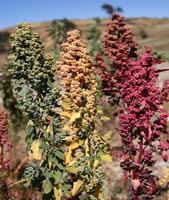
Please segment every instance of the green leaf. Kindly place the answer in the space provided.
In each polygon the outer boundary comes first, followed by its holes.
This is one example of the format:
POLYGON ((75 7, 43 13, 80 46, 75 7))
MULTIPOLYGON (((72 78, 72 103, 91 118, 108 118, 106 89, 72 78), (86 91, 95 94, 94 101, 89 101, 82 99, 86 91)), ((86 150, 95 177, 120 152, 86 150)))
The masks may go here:
POLYGON ((55 157, 50 156, 49 155, 48 162, 52 162, 53 163, 61 170, 65 169, 64 168, 63 164, 61 163, 59 163, 58 159, 55 157))
POLYGON ((34 126, 29 125, 27 128, 27 133, 30 135, 35 132, 33 131, 35 130, 34 126))
POLYGON ((48 177, 47 179, 45 179, 42 183, 42 187, 45 194, 46 194, 50 193, 52 189, 52 185, 48 177))
POLYGON ((51 88, 53 87, 52 83, 48 75, 47 85, 51 88))
POLYGON ((64 153, 62 151, 58 150, 56 150, 55 153, 56 156, 62 160, 64 160, 64 153))
POLYGON ((28 86, 26 85, 24 85, 20 93, 21 96, 24 96, 28 94, 30 90, 28 86))
POLYGON ((53 177, 55 180, 55 184, 57 184, 61 178, 62 174, 60 171, 53 171, 53 177))
POLYGON ((65 195, 65 196, 70 197, 70 194, 69 189, 72 187, 69 185, 63 184, 65 185, 60 185, 60 187, 65 195))

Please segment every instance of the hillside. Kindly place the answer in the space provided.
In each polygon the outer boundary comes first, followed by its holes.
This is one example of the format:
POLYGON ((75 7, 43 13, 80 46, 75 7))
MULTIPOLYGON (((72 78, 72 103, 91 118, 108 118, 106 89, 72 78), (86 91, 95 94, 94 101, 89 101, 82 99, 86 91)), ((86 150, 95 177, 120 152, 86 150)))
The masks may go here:
MULTIPOLYGON (((126 19, 126 20, 128 24, 134 32, 135 33, 135 37, 137 41, 140 45, 146 45, 150 46, 155 50, 159 52, 169 53, 169 19, 161 19, 139 18, 129 18, 131 19, 126 19), (144 37, 146 38, 141 38, 144 37)), ((40 22, 38 23, 34 23, 32 24, 33 30, 34 31, 39 33, 42 41, 45 43, 45 48, 47 53, 52 54, 52 48, 53 42, 48 34, 48 29, 50 25, 51 22, 40 22)), ((81 31, 82 33, 83 38, 84 38, 84 34, 88 27, 91 23, 93 19, 88 19, 86 20, 72 20, 77 26, 81 31)), ((4 52, 0 52, 0 67, 5 63, 5 59, 7 55, 8 51, 8 43, 7 46, 7 50, 4 52)), ((106 25, 109 21, 111 19, 105 18, 107 19, 102 19, 102 23, 101 24, 98 28, 103 32, 106 25)), ((2 32, 6 31, 10 33, 14 32, 15 28, 11 27, 0 31, 1 32, 2 32)))

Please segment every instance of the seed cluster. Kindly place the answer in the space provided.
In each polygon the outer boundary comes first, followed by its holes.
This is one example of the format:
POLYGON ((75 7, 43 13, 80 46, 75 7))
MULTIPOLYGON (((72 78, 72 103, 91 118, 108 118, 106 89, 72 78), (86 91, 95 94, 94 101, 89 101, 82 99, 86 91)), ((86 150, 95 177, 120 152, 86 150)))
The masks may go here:
POLYGON ((8 127, 7 112, 1 108, 0 109, 0 173, 3 177, 3 172, 11 166, 11 159, 10 159, 8 154, 11 148, 12 147, 11 142, 7 141, 9 140, 8 137, 8 127))
MULTIPOLYGON (((62 60, 57 62, 57 66, 62 77, 62 85, 65 90, 65 95, 62 96, 64 102, 68 104, 73 112, 80 112, 83 119, 82 124, 86 126, 89 122, 93 124, 94 120, 96 111, 96 98, 97 84, 95 78, 94 69, 91 64, 90 58, 87 50, 86 45, 80 38, 80 33, 78 30, 74 30, 67 33, 68 37, 67 42, 62 45, 63 50, 60 56, 62 60), (71 102, 66 101, 70 97, 71 102)), ((73 124, 69 124, 70 128, 73 124)), ((77 132, 77 130, 74 131, 77 132)))
POLYGON ((95 55, 96 61, 95 66, 101 78, 101 86, 102 90, 104 93, 108 98, 109 103, 113 105, 117 105, 119 104, 120 96, 120 85, 123 81, 124 78, 123 75, 125 71, 129 70, 129 64, 128 66, 129 61, 134 59, 137 58, 137 43, 134 41, 133 36, 134 38, 132 31, 127 26, 125 21, 123 17, 115 13, 113 13, 111 22, 107 24, 103 41, 104 51, 104 57, 99 54, 95 55))

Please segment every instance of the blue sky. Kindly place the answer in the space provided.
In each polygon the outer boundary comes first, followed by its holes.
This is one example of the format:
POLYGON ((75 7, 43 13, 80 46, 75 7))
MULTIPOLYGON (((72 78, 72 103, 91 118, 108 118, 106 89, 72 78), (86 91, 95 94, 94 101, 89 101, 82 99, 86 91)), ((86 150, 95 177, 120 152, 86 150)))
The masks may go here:
POLYGON ((49 20, 66 18, 71 19, 82 19, 96 17, 107 17, 106 13, 101 7, 102 4, 106 3, 122 7, 125 11, 121 14, 126 17, 138 17, 142 16, 149 17, 159 17, 157 18, 169 17, 169 0, 2 0, 0 4, 0 29, 16 25, 19 22, 32 22, 49 21, 49 20))

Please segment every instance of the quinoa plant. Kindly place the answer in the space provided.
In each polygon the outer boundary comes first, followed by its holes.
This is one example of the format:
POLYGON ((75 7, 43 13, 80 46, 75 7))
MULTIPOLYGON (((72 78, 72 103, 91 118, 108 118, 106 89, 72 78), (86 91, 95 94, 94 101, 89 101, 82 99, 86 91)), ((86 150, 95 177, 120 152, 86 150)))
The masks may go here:
POLYGON ((0 109, 0 178, 1 178, 6 175, 5 174, 11 165, 11 159, 9 153, 11 149, 12 145, 10 141, 9 142, 8 133, 8 125, 7 114, 5 110, 1 108, 0 109))
POLYGON ((155 165, 156 161, 154 158, 155 154, 161 154, 164 161, 167 161, 167 151, 169 147, 168 141, 163 140, 161 136, 163 133, 168 135, 167 126, 168 112, 161 108, 169 92, 168 81, 165 82, 162 89, 156 86, 156 84, 159 74, 162 70, 157 70, 153 65, 158 62, 153 59, 153 56, 150 48, 146 48, 144 52, 139 56, 137 52, 137 44, 133 39, 133 34, 124 21, 124 18, 116 14, 112 14, 112 21, 107 25, 106 32, 103 42, 104 46, 104 56, 96 55, 96 66, 102 79, 102 89, 105 94, 109 98, 109 102, 113 105, 119 105, 120 119, 120 131, 123 155, 121 157, 121 166, 124 171, 125 178, 123 179, 131 183, 130 195, 128 197, 129 200, 138 200, 140 197, 146 199, 153 199, 156 195, 156 185, 158 178, 154 175, 153 175, 151 167, 155 165))
POLYGON ((156 185, 158 178, 157 176, 153 175, 151 167, 158 161, 154 158, 155 154, 161 154, 164 161, 168 161, 167 152, 169 148, 169 143, 160 137, 163 134, 168 134, 167 128, 167 124, 168 112, 161 108, 161 107, 168 94, 168 88, 159 89, 155 84, 159 75, 154 66, 153 67, 154 61, 150 48, 145 51, 136 61, 132 61, 129 63, 130 69, 124 73, 125 81, 121 86, 122 90, 120 97, 121 97, 120 112, 121 139, 123 146, 123 155, 121 158, 121 166, 123 170, 127 171, 126 175, 132 186, 130 193, 130 200, 139 199, 139 196, 148 199, 153 199, 156 195, 156 185))
POLYGON ((15 33, 11 35, 11 50, 8 58, 8 62, 12 79, 13 91, 16 96, 20 106, 27 118, 26 140, 27 146, 26 150, 31 154, 32 160, 32 164, 28 166, 25 172, 26 176, 31 180, 31 185, 38 188, 43 194, 43 198, 52 199, 58 199, 60 185, 62 185, 65 174, 64 171, 64 153, 62 147, 64 142, 62 139, 66 136, 60 129, 60 124, 61 120, 59 116, 54 110, 60 108, 59 102, 60 98, 59 90, 56 85, 52 71, 53 58, 49 56, 44 55, 44 45, 40 42, 38 34, 33 32, 29 24, 19 23, 15 33))
POLYGON ((12 163, 11 162, 10 151, 12 147, 12 145, 10 141, 9 142, 8 133, 8 123, 7 114, 5 110, 1 108, 0 109, 0 199, 7 199, 9 196, 7 184, 7 180, 9 176, 9 170, 11 166, 12 163))
POLYGON ((96 78, 94 72, 94 67, 92 67, 88 51, 85 43, 80 38, 80 32, 77 30, 67 32, 68 37, 66 43, 62 44, 62 51, 60 55, 60 61, 57 62, 57 69, 61 75, 62 79, 62 85, 64 89, 62 96, 62 104, 63 112, 61 114, 64 120, 64 126, 63 128, 69 136, 67 138, 67 150, 65 153, 65 160, 67 176, 67 183, 72 184, 71 191, 71 199, 78 199, 83 200, 87 199, 94 200, 103 199, 103 173, 100 161, 103 159, 110 158, 106 155, 102 155, 102 149, 104 145, 100 136, 96 129, 96 125, 95 121, 97 109, 96 108, 96 103, 97 87, 96 78))

